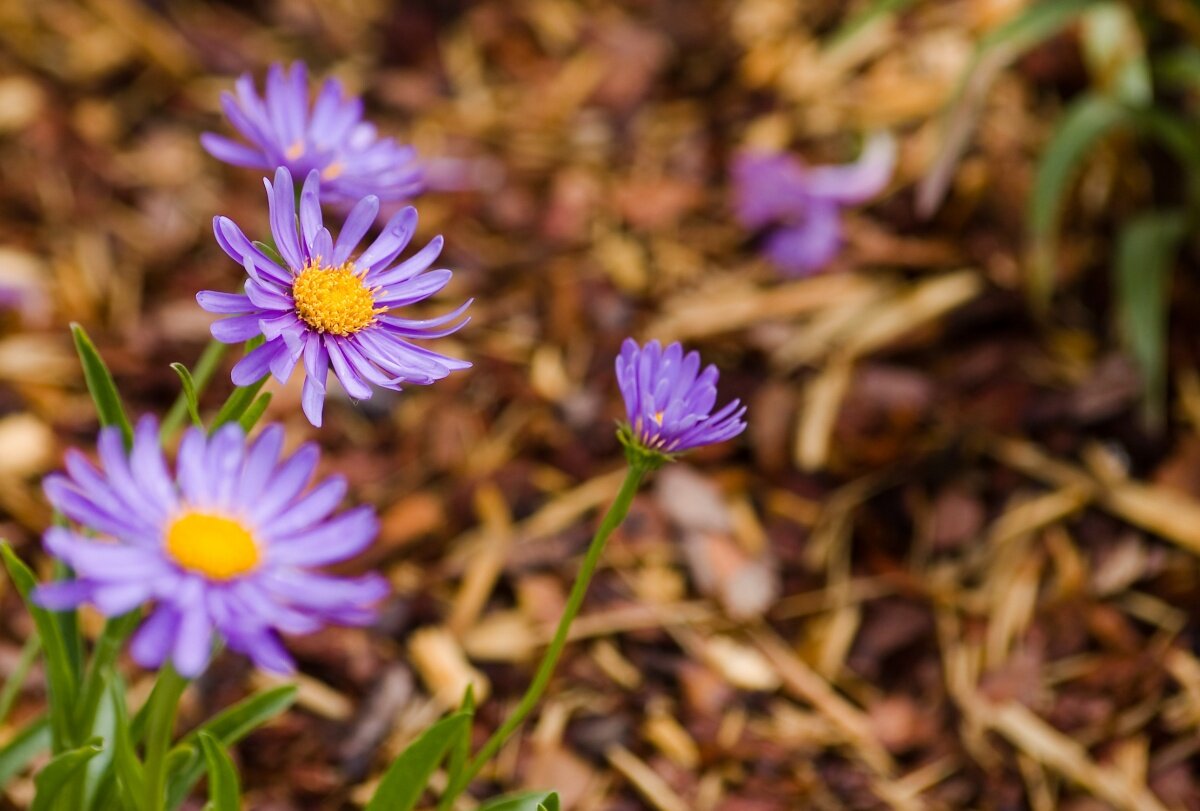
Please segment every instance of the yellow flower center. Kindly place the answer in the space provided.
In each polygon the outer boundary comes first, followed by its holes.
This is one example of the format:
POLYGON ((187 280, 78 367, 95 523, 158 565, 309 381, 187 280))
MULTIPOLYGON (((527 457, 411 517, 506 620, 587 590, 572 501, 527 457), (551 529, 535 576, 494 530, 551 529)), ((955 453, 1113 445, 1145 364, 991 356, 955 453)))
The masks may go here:
POLYGON ((386 309, 374 307, 374 291, 368 288, 364 281, 366 271, 356 273, 353 263, 348 262, 336 268, 321 267, 318 260, 314 260, 294 279, 292 291, 297 314, 304 322, 317 331, 342 336, 354 334, 372 324, 376 315, 386 309))
POLYGON ((176 518, 167 530, 166 551, 183 568, 198 572, 213 580, 230 580, 252 571, 260 561, 258 548, 252 534, 238 522, 223 516, 194 512, 187 512, 176 518))

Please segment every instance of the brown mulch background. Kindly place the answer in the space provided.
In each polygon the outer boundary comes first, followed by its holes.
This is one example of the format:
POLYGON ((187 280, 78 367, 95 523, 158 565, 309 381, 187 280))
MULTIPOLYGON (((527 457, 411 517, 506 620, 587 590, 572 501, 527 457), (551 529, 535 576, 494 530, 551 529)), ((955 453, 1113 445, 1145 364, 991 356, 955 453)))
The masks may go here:
MULTIPOLYGON (((563 603, 584 544, 620 479, 620 450, 611 429, 621 410, 611 362, 623 337, 681 339, 722 368, 722 395, 750 403, 748 434, 658 473, 611 544, 566 657, 539 713, 478 783, 477 795, 524 787, 557 789, 573 811, 785 811, 789 809, 1200 809, 1200 661, 1195 656, 1200 532, 1200 380, 1193 370, 1198 290, 1177 273, 1169 426, 1157 433, 1141 427, 1136 372, 1116 351, 1103 272, 1109 244, 1095 237, 1121 155, 1101 154, 1082 188, 1063 248, 1061 292, 1047 318, 1034 318, 1021 291, 1025 208, 1034 160, 1064 101, 1084 80, 1074 38, 1061 36, 997 77, 942 206, 931 219, 917 217, 914 187, 938 160, 946 107, 979 39, 1023 4, 1010 0, 927 3, 827 44, 858 3, 677 0, 176 3, 129 0, 10 0, 0 3, 0 281, 25 287, 30 304, 0 326, 0 530, 32 561, 49 514, 37 484, 70 444, 90 444, 96 426, 65 326, 79 320, 97 340, 134 412, 164 411, 178 391, 169 363, 197 358, 212 318, 194 304, 197 289, 234 289, 243 273, 211 239, 212 215, 229 214, 254 237, 266 233, 266 207, 258 174, 219 165, 199 148, 199 131, 226 131, 216 100, 235 74, 298 57, 363 93, 379 128, 470 169, 471 188, 421 196, 419 241, 441 232, 454 279, 432 313, 473 295, 472 324, 440 345, 476 366, 434 386, 356 403, 334 396, 318 433, 299 414, 299 378, 276 392, 268 416, 328 449, 322 465, 351 477, 355 501, 376 504, 384 520, 380 541, 354 568, 380 566, 396 587, 377 627, 291 640, 303 672, 301 705, 236 748, 252 810, 358 808, 389 759, 474 682, 483 700, 475 731, 479 743, 518 698, 563 603), (829 274, 798 281, 778 278, 730 216, 726 164, 739 145, 790 147, 816 163, 852 160, 861 132, 883 126, 901 138, 897 177, 877 203, 848 217, 848 245, 829 274)), ((183 712, 188 725, 264 683, 242 660, 226 654, 198 683, 183 712)), ((10 672, 31 625, 7 581, 0 581, 0 676, 10 672)), ((0 741, 45 699, 34 677, 0 741)), ((13 781, 0 808, 25 807, 32 779, 13 781)), ((224 371, 204 399, 213 408, 229 391, 224 371)), ((135 699, 146 696, 150 676, 129 667, 135 699)))

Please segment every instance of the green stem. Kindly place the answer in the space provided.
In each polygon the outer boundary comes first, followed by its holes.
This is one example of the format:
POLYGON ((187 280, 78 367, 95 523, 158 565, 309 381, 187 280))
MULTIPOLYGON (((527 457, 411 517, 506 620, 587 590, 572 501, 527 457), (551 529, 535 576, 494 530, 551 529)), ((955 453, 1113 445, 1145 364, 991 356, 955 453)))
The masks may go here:
POLYGON ((154 689, 149 699, 149 713, 147 722, 145 770, 146 778, 146 811, 163 811, 166 806, 166 762, 170 747, 179 700, 188 683, 187 679, 177 673, 169 661, 161 669, 154 689))
MULTIPOLYGON (((218 368, 230 345, 212 339, 205 348, 191 373, 195 386, 197 398, 200 396, 218 368)), ((164 444, 182 425, 187 416, 187 398, 182 392, 177 398, 161 424, 160 439, 164 444)))
POLYGON ((85 740, 90 737, 100 703, 104 693, 108 688, 107 683, 111 675, 111 668, 123 644, 141 619, 141 612, 136 610, 120 616, 108 619, 96 644, 84 679, 77 708, 76 729, 78 739, 85 740))
POLYGON ((553 637, 538 667, 535 677, 516 708, 452 782, 441 799, 438 809, 448 809, 480 770, 499 750, 535 707, 549 683, 568 637, 570 628, 581 608, 591 580, 610 535, 624 520, 642 480, 651 468, 645 464, 631 463, 617 497, 604 517, 590 544, 553 637))
POLYGON ((41 649, 41 639, 35 629, 28 637, 22 648, 18 661, 8 679, 0 690, 0 726, 5 721, 41 649))

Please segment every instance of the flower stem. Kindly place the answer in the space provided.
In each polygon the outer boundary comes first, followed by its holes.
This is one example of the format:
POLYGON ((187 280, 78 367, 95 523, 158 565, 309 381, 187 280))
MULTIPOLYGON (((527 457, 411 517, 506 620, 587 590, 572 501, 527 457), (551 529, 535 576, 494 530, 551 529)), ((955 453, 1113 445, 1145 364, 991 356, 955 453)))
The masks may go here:
POLYGON ((166 803, 166 762, 172 738, 179 701, 188 682, 168 661, 160 670, 157 682, 149 699, 150 705, 147 722, 145 771, 146 777, 146 806, 149 811, 164 811, 166 803))
POLYGON ((498 751, 534 708, 548 685, 567 640, 570 628, 581 608, 591 580, 609 537, 625 518, 641 482, 651 468, 647 465, 631 463, 618 494, 603 519, 590 544, 553 637, 543 656, 533 680, 516 708, 452 782, 438 804, 439 809, 448 809, 480 770, 498 751))

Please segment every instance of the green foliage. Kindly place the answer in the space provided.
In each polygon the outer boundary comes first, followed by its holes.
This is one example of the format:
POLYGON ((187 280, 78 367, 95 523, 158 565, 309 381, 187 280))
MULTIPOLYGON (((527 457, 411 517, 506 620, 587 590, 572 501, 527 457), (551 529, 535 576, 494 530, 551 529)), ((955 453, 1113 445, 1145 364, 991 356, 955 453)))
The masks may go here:
POLYGON ((95 346, 81 325, 72 322, 71 329, 76 349, 82 365, 87 386, 94 402, 102 426, 118 426, 122 432, 127 446, 132 443, 132 427, 127 417, 120 397, 111 374, 95 346))
POLYGON ((366 807, 366 811, 411 811, 424 793, 430 778, 448 752, 462 736, 469 734, 471 715, 465 712, 458 712, 439 721, 427 730, 391 763, 374 796, 366 807))
POLYGON ((51 746, 51 732, 49 719, 45 714, 26 724, 13 738, 0 748, 0 787, 4 786, 8 780, 24 771, 31 761, 51 746))
POLYGON ((200 732, 197 736, 208 767, 209 783, 209 799, 204 811, 241 811, 240 786, 236 769, 224 746, 208 732, 200 732))
POLYGON ((31 594, 36 585, 36 580, 32 572, 16 555, 6 541, 0 541, 0 553, 6 568, 34 621, 42 641, 49 692, 49 713, 54 753, 62 752, 76 741, 71 724, 78 681, 78 675, 73 666, 73 658, 68 652, 61 627, 53 613, 41 608, 31 600, 31 594))
POLYGON ((510 795, 493 799, 481 805, 476 811, 559 811, 560 805, 558 796, 555 792, 534 791, 515 795, 510 795))
POLYGON ((263 724, 283 712, 294 703, 297 691, 295 685, 285 685, 261 692, 233 705, 210 719, 188 735, 176 746, 168 760, 168 808, 177 808, 206 770, 206 761, 198 752, 200 734, 207 734, 224 746, 232 745, 263 724))
POLYGON ((203 424, 199 413, 198 398, 195 382, 190 372, 184 364, 176 362, 170 365, 180 378, 182 392, 188 413, 194 426, 202 428, 203 424))
POLYGON ((1175 257, 1187 231, 1187 219, 1182 211, 1165 211, 1142 214, 1128 222, 1119 233, 1114 269, 1119 323, 1124 344, 1141 371, 1145 393, 1145 418, 1153 428, 1163 421, 1165 406, 1167 330, 1170 278, 1175 257))
POLYGON ((89 761, 103 750, 103 743, 98 739, 92 739, 79 747, 62 752, 53 758, 35 777, 36 796, 29 811, 55 811, 71 807, 69 798, 76 784, 76 779, 86 767, 89 761))

